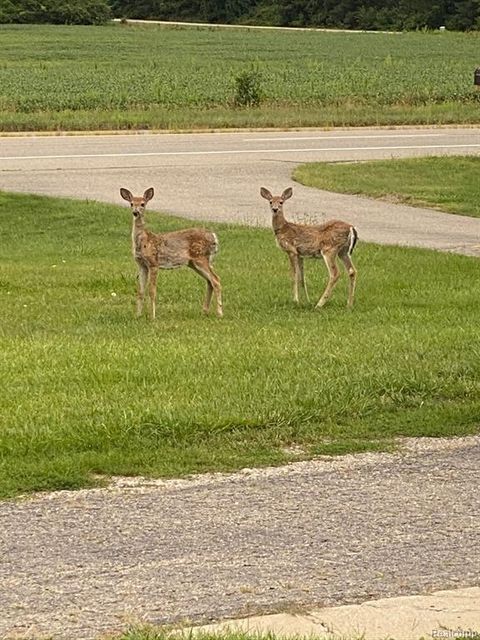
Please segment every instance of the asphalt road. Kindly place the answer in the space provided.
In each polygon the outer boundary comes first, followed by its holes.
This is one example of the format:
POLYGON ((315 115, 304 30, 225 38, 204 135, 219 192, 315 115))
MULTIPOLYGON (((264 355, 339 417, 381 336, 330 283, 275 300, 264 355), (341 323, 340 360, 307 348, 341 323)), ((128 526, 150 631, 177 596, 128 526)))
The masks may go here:
MULTIPOLYGON (((292 184, 291 173, 297 164, 307 161, 346 161, 448 154, 480 154, 480 128, 429 128, 363 129, 342 130, 304 130, 296 132, 244 132, 188 134, 152 134, 77 136, 37 136, 0 138, 0 186, 5 190, 56 195, 120 203, 119 188, 124 185, 134 192, 142 192, 146 187, 155 186, 156 196, 150 207, 188 217, 206 220, 222 220, 248 224, 269 225, 270 221, 267 203, 259 197, 260 186, 266 186, 275 193, 292 184)), ((480 220, 389 204, 370 199, 334 194, 294 185, 294 197, 285 208, 288 217, 320 221, 335 217, 349 221, 357 226, 361 239, 369 241, 429 247, 480 255, 480 220)))

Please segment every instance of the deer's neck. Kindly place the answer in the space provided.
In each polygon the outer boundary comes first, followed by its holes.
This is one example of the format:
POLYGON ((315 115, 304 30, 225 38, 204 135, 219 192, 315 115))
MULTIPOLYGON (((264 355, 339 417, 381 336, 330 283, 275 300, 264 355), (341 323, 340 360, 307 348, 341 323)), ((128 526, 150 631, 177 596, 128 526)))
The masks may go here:
POLYGON ((272 215, 272 224, 275 235, 279 232, 288 224, 286 220, 282 211, 278 211, 272 215))
POLYGON ((132 226, 132 246, 134 254, 138 249, 141 242, 142 235, 145 231, 145 224, 143 220, 139 217, 134 218, 132 226))

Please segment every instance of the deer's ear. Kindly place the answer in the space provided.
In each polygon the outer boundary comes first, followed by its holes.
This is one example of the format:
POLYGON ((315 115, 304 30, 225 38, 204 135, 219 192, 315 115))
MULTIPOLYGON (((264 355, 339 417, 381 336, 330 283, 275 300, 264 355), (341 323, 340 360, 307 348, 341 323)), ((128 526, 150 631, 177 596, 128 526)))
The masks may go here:
POLYGON ((125 188, 121 188, 120 191, 122 198, 131 203, 133 198, 133 196, 131 192, 127 189, 125 188))
POLYGON ((289 199, 293 194, 293 189, 290 187, 289 187, 283 191, 282 195, 282 199, 285 200, 289 199))
POLYGON ((153 198, 154 194, 154 189, 152 186, 145 191, 143 196, 145 201, 147 202, 153 198))
POLYGON ((261 187, 260 192, 261 196, 266 199, 269 200, 271 200, 273 196, 272 195, 270 191, 264 187, 261 187))

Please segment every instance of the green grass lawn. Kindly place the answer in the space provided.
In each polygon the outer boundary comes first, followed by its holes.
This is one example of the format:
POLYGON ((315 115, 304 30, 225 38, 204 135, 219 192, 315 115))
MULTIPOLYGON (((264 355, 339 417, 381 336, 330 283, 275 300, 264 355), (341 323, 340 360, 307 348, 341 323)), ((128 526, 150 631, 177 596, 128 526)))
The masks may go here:
POLYGON ((330 191, 363 195, 416 206, 429 207, 453 213, 480 217, 480 191, 478 177, 480 173, 480 156, 451 156, 449 157, 432 157, 408 159, 396 159, 351 163, 308 163, 297 168, 294 173, 294 178, 303 184, 330 191))
MULTIPOLYGON (((313 305, 293 305, 286 257, 276 248, 271 230, 223 225, 208 225, 219 234, 221 249, 215 264, 224 288, 225 319, 202 316, 203 281, 188 269, 160 273, 157 322, 134 318, 135 271, 130 248, 130 212, 128 207, 0 193, 0 377, 3 383, 0 422, 0 496, 35 490, 87 486, 99 481, 95 474, 145 474, 163 476, 281 463, 292 458, 284 448, 293 443, 304 447, 304 457, 386 447, 396 435, 443 436, 476 432, 480 421, 480 334, 478 315, 480 288, 477 260, 453 254, 359 244, 354 255, 359 272, 357 301, 353 312, 346 311, 347 279, 344 275, 330 303, 320 312, 313 312, 313 305)), ((319 296, 327 279, 323 263, 308 262, 307 275, 312 297, 319 296)), ((149 228, 167 230, 191 226, 191 222, 147 212, 149 228)))
POLYGON ((473 72, 478 63, 480 33, 403 33, 399 34, 274 31, 117 25, 101 27, 18 25, 0 25, 0 131, 76 129, 175 128, 249 126, 267 127, 480 122, 479 94, 473 85, 473 72), (254 89, 261 100, 261 107, 235 108, 236 82, 240 75, 253 70, 258 75, 254 89))

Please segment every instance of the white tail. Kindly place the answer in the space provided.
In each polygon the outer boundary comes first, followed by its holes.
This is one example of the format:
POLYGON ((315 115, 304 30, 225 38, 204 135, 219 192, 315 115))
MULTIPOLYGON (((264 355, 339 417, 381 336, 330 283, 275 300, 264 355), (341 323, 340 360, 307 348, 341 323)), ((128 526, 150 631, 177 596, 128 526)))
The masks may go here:
POLYGON ((330 297, 340 275, 337 263, 337 258, 341 259, 349 276, 349 283, 348 306, 353 307, 356 282, 356 270, 351 259, 351 255, 357 241, 358 235, 356 229, 351 225, 342 221, 333 220, 321 225, 304 225, 288 222, 285 218, 283 212, 283 202, 294 194, 292 188, 285 189, 281 196, 273 196, 269 190, 263 187, 260 192, 262 197, 269 201, 272 214, 272 223, 278 246, 287 253, 291 266, 293 281, 293 300, 298 303, 298 286, 299 280, 308 301, 309 299, 304 274, 303 258, 323 258, 328 269, 329 279, 325 290, 315 308, 321 308, 330 297))
POLYGON ((207 281, 207 291, 203 309, 207 313, 209 309, 213 292, 215 293, 217 308, 217 314, 220 318, 223 314, 221 288, 220 280, 211 267, 213 257, 218 250, 218 239, 215 233, 202 229, 194 228, 165 233, 154 233, 145 229, 144 213, 146 205, 155 193, 153 188, 147 189, 142 196, 135 196, 127 189, 121 187, 120 192, 123 199, 127 200, 130 204, 133 216, 132 235, 132 246, 133 256, 137 264, 139 273, 138 278, 137 315, 141 315, 143 309, 145 289, 148 282, 151 304, 152 316, 154 320, 156 313, 156 289, 158 270, 178 268, 182 266, 188 266, 207 281))

